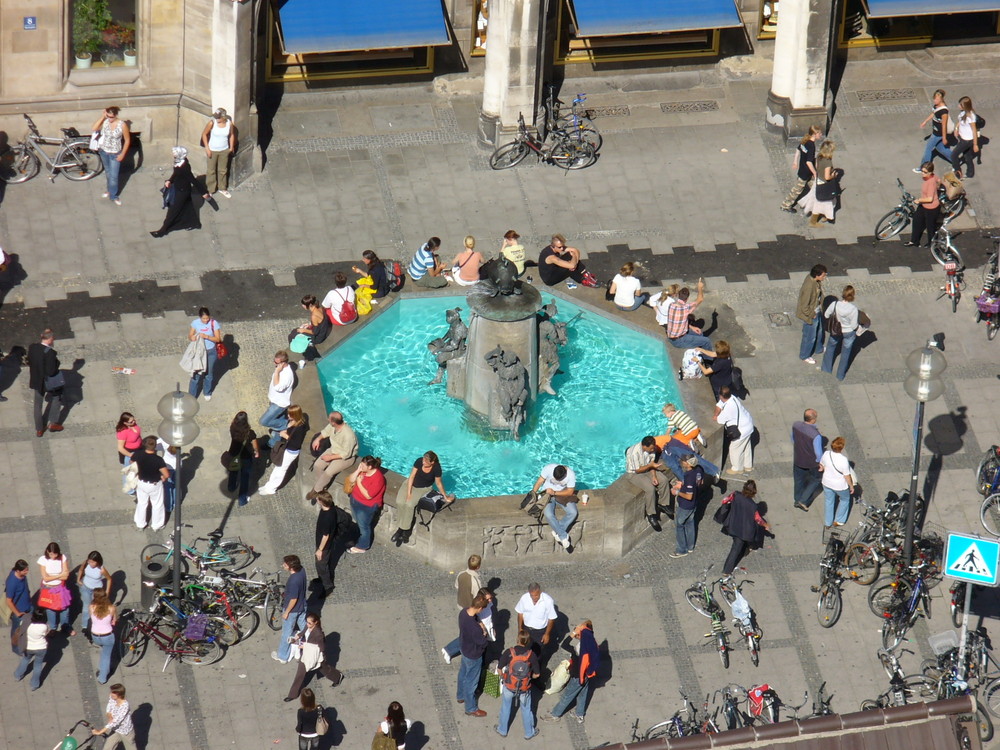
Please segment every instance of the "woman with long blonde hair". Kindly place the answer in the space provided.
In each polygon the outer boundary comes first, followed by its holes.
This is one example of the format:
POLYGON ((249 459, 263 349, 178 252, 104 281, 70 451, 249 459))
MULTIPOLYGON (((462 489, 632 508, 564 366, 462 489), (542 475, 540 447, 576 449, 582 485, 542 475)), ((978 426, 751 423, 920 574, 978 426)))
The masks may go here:
POLYGON ((97 678, 100 684, 105 684, 109 678, 111 658, 115 643, 115 626, 117 622, 117 608, 109 599, 105 589, 97 589, 94 593, 92 602, 89 607, 89 611, 91 627, 90 635, 93 644, 101 648, 100 658, 97 678))

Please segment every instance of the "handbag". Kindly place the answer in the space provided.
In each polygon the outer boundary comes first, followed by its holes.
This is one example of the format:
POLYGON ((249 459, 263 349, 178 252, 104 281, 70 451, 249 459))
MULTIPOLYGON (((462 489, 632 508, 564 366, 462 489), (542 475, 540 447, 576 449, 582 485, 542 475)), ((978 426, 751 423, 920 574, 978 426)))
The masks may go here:
POLYGON ((290 343, 289 348, 293 353, 301 354, 305 352, 312 343, 312 338, 306 334, 300 333, 294 337, 290 343))
POLYGON ((329 730, 329 723, 325 716, 325 707, 319 705, 317 707, 318 713, 315 727, 316 735, 323 736, 327 734, 329 730))
POLYGON ((446 505, 446 498, 435 487, 417 500, 417 510, 426 510, 436 514, 439 511, 446 505))
POLYGON ((825 318, 825 327, 828 334, 835 337, 841 337, 844 335, 842 325, 837 314, 836 303, 831 314, 825 318))
POLYGON ((731 506, 729 503, 724 503, 716 510, 713 516, 714 521, 720 524, 724 524, 727 520, 730 514, 731 506))
POLYGON ((229 450, 223 452, 220 458, 221 465, 228 471, 237 471, 241 468, 243 461, 243 455, 249 439, 243 441, 240 452, 234 457, 229 450))
POLYGON ((500 676, 497 672, 490 670, 486 672, 483 689, 483 694, 496 698, 500 698, 500 676))
POLYGON ((60 586, 43 586, 39 593, 37 602, 38 606, 48 610, 61 611, 66 608, 63 604, 63 598, 59 590, 60 586))
POLYGON ((345 494, 350 495, 355 487, 355 482, 352 474, 348 474, 345 478, 343 487, 345 494))
POLYGON ((96 130, 92 132, 88 145, 88 149, 92 151, 98 151, 100 142, 101 132, 100 130, 96 130))
POLYGON ((859 326, 866 328, 870 328, 872 324, 870 317, 863 311, 859 310, 858 313, 858 322, 859 326))
POLYGON ((270 458, 273 465, 280 465, 284 457, 287 445, 287 440, 284 438, 280 438, 271 449, 270 458))
POLYGON ((816 183, 816 199, 823 202, 830 201, 834 199, 840 192, 839 187, 836 180, 828 180, 830 181, 816 183))
POLYGON ((56 391, 62 389, 65 385, 65 379, 63 371, 59 370, 56 374, 50 376, 46 376, 44 383, 44 387, 47 392, 56 391))
POLYGON ((220 341, 216 345, 216 350, 218 358, 223 358, 227 357, 229 353, 228 349, 224 343, 220 341))
POLYGON ((725 435, 729 441, 734 442, 740 439, 742 433, 739 428, 737 423, 732 424, 725 425, 725 435))
POLYGON ((371 744, 371 750, 396 750, 397 744, 395 740, 387 735, 382 733, 380 729, 377 729, 371 744))

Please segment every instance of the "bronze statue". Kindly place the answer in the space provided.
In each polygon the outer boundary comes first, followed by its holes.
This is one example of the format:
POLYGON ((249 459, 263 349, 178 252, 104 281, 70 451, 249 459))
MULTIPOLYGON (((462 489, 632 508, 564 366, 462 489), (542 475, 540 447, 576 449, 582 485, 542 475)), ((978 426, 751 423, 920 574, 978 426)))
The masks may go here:
POLYGON ((539 347, 539 390, 552 395, 557 395, 551 385, 552 378, 558 373, 560 364, 559 348, 567 343, 566 323, 556 322, 553 318, 559 313, 554 302, 544 306, 539 317, 538 335, 539 347))
POLYGON ((486 361, 498 376, 497 398, 502 418, 507 421, 510 430, 515 440, 519 439, 519 428, 525 417, 525 407, 529 394, 528 390, 527 371, 516 353, 504 351, 498 346, 484 357, 486 361))
POLYGON ((442 382, 448 361, 464 355, 466 350, 466 339, 468 335, 468 329, 461 319, 461 308, 446 310, 446 320, 449 325, 449 329, 445 336, 436 339, 428 344, 428 349, 435 355, 438 366, 437 376, 428 384, 437 384, 442 382))
POLYGON ((521 283, 518 279, 516 266, 504 256, 492 259, 483 265, 481 271, 481 280, 476 287, 477 291, 491 297, 502 296, 508 296, 512 294, 521 295, 521 283))

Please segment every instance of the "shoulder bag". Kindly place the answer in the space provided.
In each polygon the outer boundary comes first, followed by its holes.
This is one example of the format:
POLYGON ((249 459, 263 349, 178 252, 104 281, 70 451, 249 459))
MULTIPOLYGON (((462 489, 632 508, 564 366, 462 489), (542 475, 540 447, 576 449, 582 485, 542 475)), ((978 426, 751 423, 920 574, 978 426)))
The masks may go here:
POLYGON ((834 199, 840 192, 836 179, 832 179, 824 182, 817 182, 816 189, 816 199, 823 202, 830 201, 834 199))
POLYGON ((394 739, 387 735, 382 733, 380 729, 377 729, 371 745, 371 750, 396 750, 397 744, 394 739))
POLYGON ((329 723, 325 716, 325 707, 321 705, 317 706, 318 713, 316 723, 316 735, 323 736, 327 734, 329 730, 329 723))
POLYGON ((843 337, 843 329, 837 313, 837 303, 834 303, 832 313, 826 317, 826 331, 830 336, 839 337, 843 337))

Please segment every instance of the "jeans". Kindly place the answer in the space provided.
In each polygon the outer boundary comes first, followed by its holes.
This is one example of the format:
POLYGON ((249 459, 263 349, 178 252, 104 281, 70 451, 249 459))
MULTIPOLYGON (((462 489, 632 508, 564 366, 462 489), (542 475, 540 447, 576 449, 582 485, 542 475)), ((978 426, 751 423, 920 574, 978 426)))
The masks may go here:
POLYGON ((112 653, 115 645, 115 636, 113 632, 106 635, 95 635, 92 639, 93 643, 101 648, 100 658, 97 679, 100 684, 105 684, 109 680, 112 653))
POLYGON ((359 528, 360 534, 357 542, 355 546, 361 549, 367 550, 372 546, 373 540, 373 530, 372 526, 375 515, 379 510, 378 506, 371 506, 360 503, 352 495, 350 502, 353 517, 359 528))
POLYGON ((13 639, 19 628, 24 617, 30 617, 30 610, 19 616, 11 615, 10 630, 11 648, 12 652, 20 656, 21 655, 13 639))
POLYGON ((298 750, 318 750, 319 744, 319 737, 304 737, 300 735, 298 739, 298 750))
POLYGON ((686 455, 695 454, 698 458, 698 464, 704 471, 706 475, 717 476, 721 474, 721 468, 697 453, 689 446, 673 437, 664 447, 661 454, 661 458, 668 466, 678 479, 683 479, 684 472, 680 464, 680 458, 686 455))
POLYGON ((856 331, 845 333, 842 337, 831 336, 829 344, 824 355, 822 366, 823 371, 829 373, 833 373, 833 363, 839 344, 840 352, 840 361, 838 367, 836 376, 838 380, 844 380, 849 365, 851 352, 856 338, 856 331))
POLYGON ((829 527, 836 523, 843 525, 847 522, 851 506, 850 493, 849 489, 837 490, 830 489, 829 487, 824 487, 825 499, 825 526, 829 527))
POLYGON ((551 712, 552 716, 559 717, 565 713, 575 698, 576 700, 576 714, 579 718, 585 716, 587 700, 589 692, 589 679, 587 679, 581 684, 578 677, 571 676, 570 680, 564 690, 560 700, 551 712))
POLYGON ((464 709, 467 714, 478 710, 476 691, 478 687, 482 669, 482 657, 470 658, 463 654, 457 680, 457 700, 464 700, 464 709))
POLYGON ((90 617, 89 606, 91 605, 94 595, 94 589, 90 588, 81 582, 79 588, 82 607, 80 624, 81 630, 85 630, 89 627, 90 617))
POLYGON ((696 537, 695 516, 697 507, 687 508, 682 507, 678 504, 676 511, 675 521, 677 545, 676 554, 685 554, 695 549, 696 537))
POLYGON ((191 374, 191 378, 189 384, 189 394, 197 398, 199 385, 203 381, 202 393, 207 397, 212 395, 214 386, 214 371, 218 358, 217 350, 214 346, 211 348, 206 348, 206 369, 203 371, 196 371, 191 374))
POLYGON ((921 164, 932 160, 935 152, 939 153, 945 160, 951 161, 952 151, 949 147, 945 146, 943 140, 942 136, 932 135, 927 141, 921 164))
POLYGON ((962 174, 969 179, 974 176, 974 158, 976 155, 972 150, 974 146, 974 140, 968 140, 958 139, 958 142, 952 150, 951 163, 953 169, 957 171, 961 170, 963 161, 966 163, 966 171, 962 174))
POLYGON ((794 502, 809 508, 812 503, 818 490, 821 486, 821 476, 818 468, 804 468, 793 465, 793 494, 794 502))
POLYGON ((66 609, 59 611, 47 609, 45 610, 47 618, 47 624, 50 630, 65 628, 69 626, 69 621, 70 609, 67 607, 66 609))
POLYGON ((14 674, 15 677, 19 682, 27 673, 30 666, 32 669, 31 690, 37 690, 41 684, 41 675, 43 667, 46 650, 38 651, 27 651, 22 657, 21 661, 14 674))
POLYGON ((576 502, 561 503, 553 497, 546 506, 544 510, 544 516, 549 525, 556 533, 560 541, 569 537, 569 529, 578 516, 579 511, 576 502), (556 506, 559 506, 564 512, 561 521, 555 515, 556 506))
POLYGON ((119 200, 119 176, 121 164, 117 159, 119 154, 111 154, 99 149, 98 154, 103 164, 106 176, 107 190, 110 200, 119 200))
POLYGON ((630 307, 623 307, 616 305, 619 310, 626 311, 635 311, 644 305, 648 301, 650 296, 646 291, 637 296, 634 302, 630 307))
POLYGON ((249 485, 253 468, 253 459, 244 458, 238 470, 229 472, 227 488, 230 493, 238 488, 239 498, 239 505, 243 506, 247 504, 249 495, 249 485))
POLYGON ((801 340, 799 358, 804 360, 823 350, 824 332, 821 316, 816 315, 811 323, 803 323, 801 340))
POLYGON ((270 403, 267 409, 260 419, 260 424, 267 428, 274 434, 283 430, 287 427, 287 408, 270 403))
POLYGON ((678 338, 668 338, 668 340, 674 347, 682 349, 687 349, 699 347, 708 349, 712 349, 712 342, 708 337, 689 331, 678 338))
POLYGON ((496 730, 502 736, 506 737, 510 727, 512 707, 515 700, 518 702, 523 726, 525 739, 531 739, 536 733, 534 716, 532 712, 531 701, 531 690, 515 693, 505 686, 501 686, 501 705, 496 730))
POLYGON ((290 645, 288 640, 295 632, 305 629, 306 613, 303 608, 303 611, 290 613, 287 618, 282 620, 281 638, 277 652, 278 658, 283 661, 288 661, 290 657, 290 645))
MULTIPOLYGON (((123 469, 129 466, 132 462, 132 458, 129 454, 129 456, 124 456, 121 465, 123 469)), ((127 479, 126 474, 122 473, 122 488, 124 492, 126 489, 126 481, 127 479)), ((135 495, 136 491, 134 489, 127 494, 135 495)))
POLYGON ((163 482, 164 494, 164 506, 167 513, 172 513, 175 507, 176 501, 176 471, 168 466, 169 478, 163 482))
POLYGON ((460 645, 460 638, 456 637, 453 641, 449 642, 443 649, 451 658, 455 658, 461 654, 460 645))

